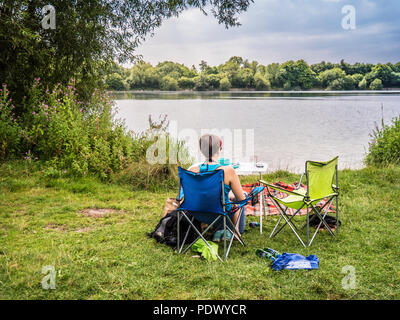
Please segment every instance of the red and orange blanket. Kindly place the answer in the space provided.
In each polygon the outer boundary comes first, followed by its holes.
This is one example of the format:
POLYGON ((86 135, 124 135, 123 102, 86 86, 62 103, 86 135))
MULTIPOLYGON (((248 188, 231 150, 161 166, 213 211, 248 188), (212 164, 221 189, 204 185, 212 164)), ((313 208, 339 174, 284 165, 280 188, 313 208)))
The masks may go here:
MULTIPOLYGON (((266 215, 278 215, 279 211, 278 210, 272 201, 268 196, 267 186, 264 190, 265 201, 266 205, 266 210, 265 208, 266 215)), ((246 207, 246 215, 250 215, 259 216, 260 212, 260 201, 253 201, 253 203, 249 203, 246 207)), ((283 182, 277 182, 273 184, 286 190, 291 191, 295 190, 298 185, 298 181, 290 185, 283 182)), ((245 184, 241 186, 245 192, 250 193, 253 188, 260 185, 258 182, 253 184, 245 184)), ((287 196, 287 194, 270 188, 270 193, 278 198, 283 198, 287 196)), ((289 215, 293 215, 296 210, 288 208, 286 213, 289 215)), ((306 215, 307 213, 306 209, 302 209, 297 215, 306 215)), ((321 200, 316 206, 323 206, 326 202, 326 200, 321 200)), ((335 208, 332 204, 328 212, 335 212, 335 208)), ((300 187, 306 189, 305 185, 301 184, 300 187)))

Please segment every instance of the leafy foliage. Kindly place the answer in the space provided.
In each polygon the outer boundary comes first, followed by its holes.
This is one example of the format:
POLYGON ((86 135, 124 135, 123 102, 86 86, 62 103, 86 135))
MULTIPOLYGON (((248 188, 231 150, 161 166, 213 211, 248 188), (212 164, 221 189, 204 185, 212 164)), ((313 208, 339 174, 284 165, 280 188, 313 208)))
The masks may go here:
MULTIPOLYGON (((19 117, 13 113, 14 107, 7 88, 3 86, 0 97, 0 161, 10 157, 23 158, 29 162, 41 161, 47 163, 47 169, 46 174, 50 176, 59 176, 65 174, 83 176, 91 173, 102 178, 109 178, 116 173, 136 167, 148 168, 140 173, 135 171, 136 176, 139 180, 143 180, 151 169, 146 163, 146 152, 149 146, 156 141, 157 137, 154 133, 162 129, 166 119, 160 124, 150 120, 150 129, 142 134, 136 134, 127 130, 123 122, 114 118, 115 111, 111 97, 102 90, 95 89, 89 100, 85 102, 81 101, 73 85, 56 87, 51 91, 44 88, 40 78, 36 78, 29 93, 29 97, 24 100, 24 109, 28 111, 19 117)), ((169 174, 173 174, 175 166, 159 165, 153 176, 154 180, 169 174)), ((188 156, 184 145, 178 143, 176 150, 181 155, 188 156)), ((169 140, 169 145, 177 143, 169 140)))
POLYGON ((377 78, 375 80, 371 82, 370 87, 371 90, 381 90, 383 88, 383 84, 381 79, 377 78))
POLYGON ((400 164, 400 117, 398 117, 393 119, 391 125, 385 125, 382 119, 382 126, 380 129, 377 125, 371 136, 372 136, 372 141, 369 145, 368 153, 366 157, 365 162, 370 165, 382 166, 386 166, 389 164, 400 164))
POLYGON ((130 69, 114 68, 112 73, 105 78, 105 82, 110 90, 123 90, 127 88, 133 90, 141 89, 178 90, 196 90, 200 91, 209 90, 249 89, 262 90, 278 89, 293 90, 306 90, 314 88, 323 88, 329 90, 343 90, 370 89, 379 90, 385 87, 400 87, 400 72, 395 72, 397 65, 388 64, 384 65, 380 64, 375 65, 356 63, 352 65, 342 61, 338 64, 323 62, 309 66, 304 60, 288 61, 282 64, 274 63, 263 65, 255 61, 250 62, 242 57, 233 56, 226 62, 217 66, 209 66, 205 60, 199 64, 199 71, 193 66, 189 68, 182 64, 169 61, 162 62, 154 66, 148 63, 141 61, 137 63, 130 69), (378 83, 382 79, 382 86, 378 83))
POLYGON ((278 82, 281 83, 286 90, 299 88, 304 89, 310 89, 313 87, 315 80, 315 74, 304 60, 299 60, 295 62, 291 61, 285 62, 280 68, 278 75, 278 82))
POLYGON ((15 106, 12 102, 12 98, 9 97, 9 91, 6 85, 2 85, 4 86, 0 90, 0 161, 5 159, 11 155, 15 154, 19 148, 21 129, 16 121, 16 117, 14 113, 15 106))
MULTIPOLYGON (((135 61, 139 58, 135 52, 137 46, 168 18, 179 16, 187 8, 199 8, 204 14, 211 13, 219 22, 227 27, 239 25, 237 15, 246 10, 252 1, 248 0, 221 1, 217 0, 123 0, 119 1, 105 0, 72 1, 56 0, 50 1, 56 12, 56 29, 44 29, 41 24, 43 7, 50 3, 45 0, 8 0, 0 2, 0 40, 2 48, 0 54, 0 79, 7 84, 16 102, 21 102, 29 93, 31 84, 35 77, 40 77, 45 85, 51 90, 59 84, 66 85, 73 79, 82 100, 89 100, 94 88, 101 86, 104 73, 115 73, 113 60, 120 62, 135 61)), ((122 88, 123 83, 115 75, 106 81, 108 86, 115 89, 122 88)), ((16 113, 23 113, 22 104, 16 103, 16 113)), ((153 86, 159 85, 152 79, 153 86)))

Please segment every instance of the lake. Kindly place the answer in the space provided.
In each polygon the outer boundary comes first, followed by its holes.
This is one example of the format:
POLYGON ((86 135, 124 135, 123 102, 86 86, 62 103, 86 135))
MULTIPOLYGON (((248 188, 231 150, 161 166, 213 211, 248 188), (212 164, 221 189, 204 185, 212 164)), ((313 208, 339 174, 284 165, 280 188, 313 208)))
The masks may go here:
MULTIPOLYGON (((165 113, 180 135, 195 132, 199 135, 207 131, 214 130, 224 133, 225 151, 228 157, 236 161, 248 161, 249 152, 258 161, 267 162, 270 170, 284 169, 294 172, 303 172, 305 160, 329 160, 338 154, 340 168, 357 169, 363 167, 363 159, 367 150, 371 132, 382 119, 388 124, 393 117, 400 115, 400 91, 367 92, 363 91, 341 92, 309 91, 305 92, 237 92, 115 92, 115 99, 118 110, 117 116, 125 120, 127 127, 137 133, 148 128, 148 116, 152 115, 154 120, 165 113), (246 129, 251 137, 246 139, 246 129), (230 132, 232 137, 232 145, 229 139, 230 132)), ((188 139, 192 155, 198 160, 199 156, 195 145, 188 139)))

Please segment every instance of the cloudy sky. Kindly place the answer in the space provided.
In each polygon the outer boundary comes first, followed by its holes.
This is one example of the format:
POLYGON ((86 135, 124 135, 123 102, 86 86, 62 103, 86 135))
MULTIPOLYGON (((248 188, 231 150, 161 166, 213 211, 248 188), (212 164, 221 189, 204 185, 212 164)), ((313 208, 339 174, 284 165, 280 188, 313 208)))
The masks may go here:
POLYGON ((218 23, 212 15, 205 16, 197 9, 189 9, 178 17, 165 21, 161 27, 156 30, 154 37, 149 38, 139 47, 137 52, 143 55, 143 59, 154 64, 167 59, 189 65, 198 65, 201 60, 205 60, 211 65, 217 65, 236 55, 265 64, 289 60, 303 59, 312 64, 323 60, 337 62, 343 59, 349 62, 400 62, 400 0, 255 0, 248 10, 240 16, 241 26, 228 29, 218 23), (342 19, 346 16, 342 12, 342 8, 347 5, 354 5, 356 16, 356 28, 352 30, 343 30, 342 19))

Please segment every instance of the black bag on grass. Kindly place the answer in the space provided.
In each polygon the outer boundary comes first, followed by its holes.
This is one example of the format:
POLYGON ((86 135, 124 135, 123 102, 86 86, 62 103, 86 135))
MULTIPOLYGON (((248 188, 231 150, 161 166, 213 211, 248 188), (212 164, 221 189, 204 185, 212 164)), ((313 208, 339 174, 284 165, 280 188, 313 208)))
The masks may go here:
MULTIPOLYGON (((156 239, 156 241, 167 245, 173 247, 177 246, 177 211, 172 211, 162 218, 157 225, 154 231, 148 234, 148 236, 156 239)), ((180 224, 180 242, 182 243, 187 230, 188 230, 190 224, 181 215, 180 224)), ((190 243, 197 237, 197 233, 191 228, 187 237, 186 243, 190 243)), ((193 223, 199 231, 201 227, 201 222, 194 219, 193 223)), ((191 220, 192 216, 188 213, 186 213, 187 217, 191 220)))
MULTIPOLYGON (((341 222, 340 220, 337 222, 335 217, 328 215, 326 215, 324 220, 325 220, 328 225, 332 228, 334 228, 338 225, 341 226, 341 222)), ((309 218, 310 220, 310 226, 317 227, 321 221, 321 220, 318 215, 312 214, 311 214, 309 218)), ((322 223, 321 226, 322 230, 325 227, 322 223)))

